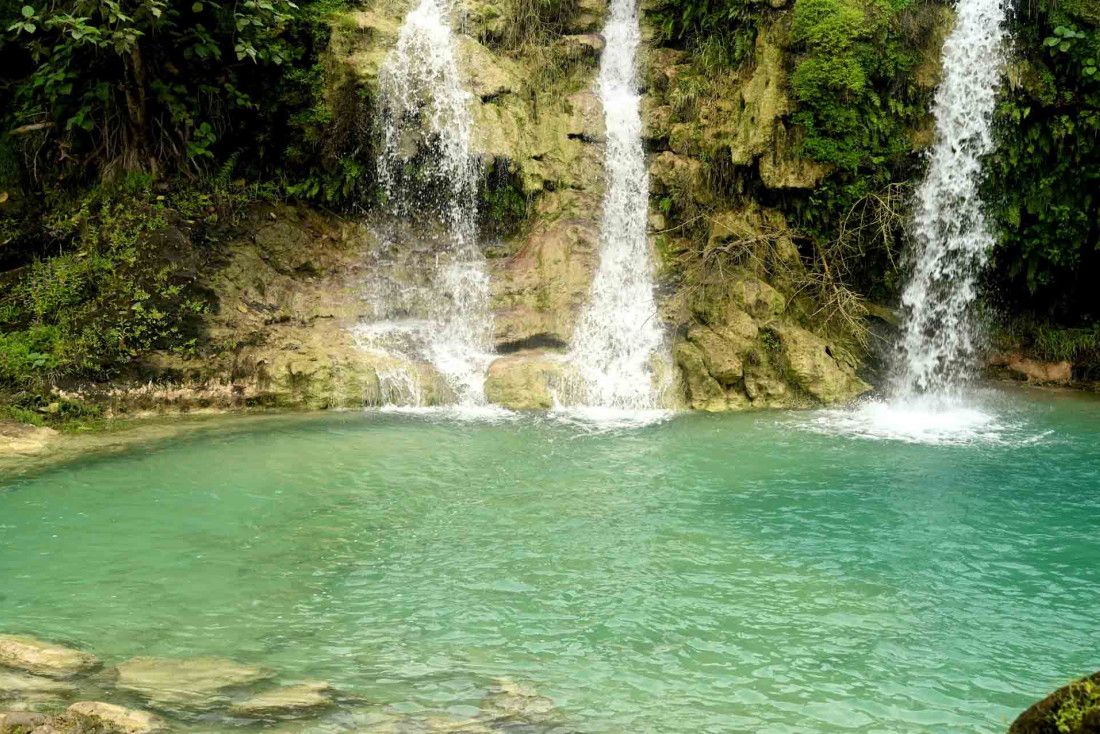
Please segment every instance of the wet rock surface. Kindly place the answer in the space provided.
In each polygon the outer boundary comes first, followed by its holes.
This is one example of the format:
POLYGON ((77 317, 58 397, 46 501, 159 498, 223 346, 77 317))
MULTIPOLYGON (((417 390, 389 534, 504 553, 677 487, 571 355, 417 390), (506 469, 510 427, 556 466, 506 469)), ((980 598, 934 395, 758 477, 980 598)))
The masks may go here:
POLYGON ((256 718, 295 718, 313 715, 318 711, 333 705, 332 690, 328 682, 312 682, 278 688, 259 693, 232 706, 229 712, 235 715, 256 718))
POLYGON ((55 430, 45 427, 39 427, 6 419, 0 421, 0 455, 8 454, 15 455, 34 455, 46 452, 57 435, 55 430))
POLYGON ((151 713, 108 703, 87 701, 75 703, 67 709, 68 713, 101 720, 114 731, 130 734, 147 734, 167 728, 165 722, 151 713))
POLYGON ((554 390, 560 383, 566 367, 561 358, 538 351, 525 351, 497 359, 490 365, 485 385, 486 397, 490 402, 515 410, 525 410, 548 409, 554 407, 554 390))
POLYGON ((247 687, 271 677, 272 673, 261 668, 221 658, 211 657, 179 659, 148 657, 136 657, 115 667, 117 689, 138 695, 155 707, 167 708, 190 707, 208 708, 226 702, 230 691, 247 687))
POLYGON ((530 724, 545 723, 554 718, 557 713, 553 700, 539 694, 533 686, 506 679, 502 679, 495 682, 490 688, 487 696, 483 699, 481 707, 484 717, 489 721, 499 723, 525 723, 530 724))
POLYGON ((0 734, 148 734, 176 729, 215 731, 246 725, 252 719, 269 727, 277 724, 283 734, 367 732, 378 734, 487 734, 491 732, 571 732, 563 714, 531 685, 501 678, 488 685, 475 713, 431 712, 405 713, 383 703, 372 703, 351 693, 335 690, 328 681, 315 680, 274 686, 275 671, 229 659, 214 657, 172 658, 137 656, 104 670, 90 653, 24 636, 0 635, 10 645, 7 660, 34 664, 41 670, 64 671, 64 678, 34 674, 0 664, 0 734))
POLYGON ((67 646, 43 641, 29 636, 9 635, 0 635, 0 665, 25 671, 37 675, 55 678, 66 678, 91 671, 99 666, 99 660, 93 655, 67 646))
POLYGON ((1073 366, 1069 361, 1047 362, 1026 358, 1019 354, 994 354, 989 363, 992 368, 1004 378, 1041 385, 1067 385, 1071 383, 1073 378, 1073 366))

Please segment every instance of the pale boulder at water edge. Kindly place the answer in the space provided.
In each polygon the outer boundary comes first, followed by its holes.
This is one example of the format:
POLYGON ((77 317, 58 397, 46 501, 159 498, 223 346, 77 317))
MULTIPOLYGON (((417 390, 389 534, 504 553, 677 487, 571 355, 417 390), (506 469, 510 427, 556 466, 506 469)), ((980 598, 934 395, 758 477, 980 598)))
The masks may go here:
POLYGON ((66 678, 90 671, 98 667, 101 663, 95 656, 78 650, 60 645, 44 642, 31 637, 10 635, 0 635, 0 665, 9 667, 52 678, 66 678))
POLYGON ((108 703, 87 701, 75 703, 67 709, 69 713, 96 718, 109 725, 113 730, 130 734, 147 734, 167 728, 164 721, 152 714, 147 712, 128 708, 108 703))

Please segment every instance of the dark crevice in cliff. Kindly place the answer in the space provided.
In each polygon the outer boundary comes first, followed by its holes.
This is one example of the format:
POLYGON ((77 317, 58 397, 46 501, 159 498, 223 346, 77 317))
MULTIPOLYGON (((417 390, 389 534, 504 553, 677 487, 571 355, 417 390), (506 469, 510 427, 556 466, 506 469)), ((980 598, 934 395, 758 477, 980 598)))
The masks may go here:
POLYGON ((496 350, 500 354, 508 354, 531 349, 553 349, 564 350, 568 348, 568 344, 552 334, 546 333, 539 333, 523 339, 498 344, 496 350))

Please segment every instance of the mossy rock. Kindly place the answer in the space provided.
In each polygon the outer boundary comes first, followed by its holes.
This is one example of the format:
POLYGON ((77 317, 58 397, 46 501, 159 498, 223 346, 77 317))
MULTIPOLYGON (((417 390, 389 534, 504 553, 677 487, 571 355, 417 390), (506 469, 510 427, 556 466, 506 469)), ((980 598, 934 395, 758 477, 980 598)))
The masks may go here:
POLYGON ((1009 734, 1100 734, 1100 671, 1059 689, 1029 708, 1014 721, 1009 730, 1009 734))

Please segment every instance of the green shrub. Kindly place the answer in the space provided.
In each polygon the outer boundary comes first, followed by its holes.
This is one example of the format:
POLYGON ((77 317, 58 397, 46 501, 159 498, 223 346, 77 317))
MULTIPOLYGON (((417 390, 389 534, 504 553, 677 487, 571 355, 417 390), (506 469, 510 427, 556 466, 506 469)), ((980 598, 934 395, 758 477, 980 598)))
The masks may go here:
POLYGON ((205 296, 194 280, 207 258, 201 247, 203 227, 219 216, 210 195, 188 191, 173 195, 154 195, 147 182, 132 179, 115 186, 99 186, 81 197, 57 199, 32 237, 50 236, 61 254, 34 261, 13 281, 0 288, 0 319, 5 323, 0 354, 0 387, 39 387, 52 380, 78 376, 97 378, 110 377, 136 356, 151 349, 188 350, 197 343, 197 318, 207 307, 205 296), (188 217, 191 239, 173 230, 170 221, 188 217))
POLYGON ((9 385, 22 386, 57 369, 59 362, 57 355, 60 350, 61 332, 56 326, 33 326, 25 330, 0 333, 0 381, 9 385))

